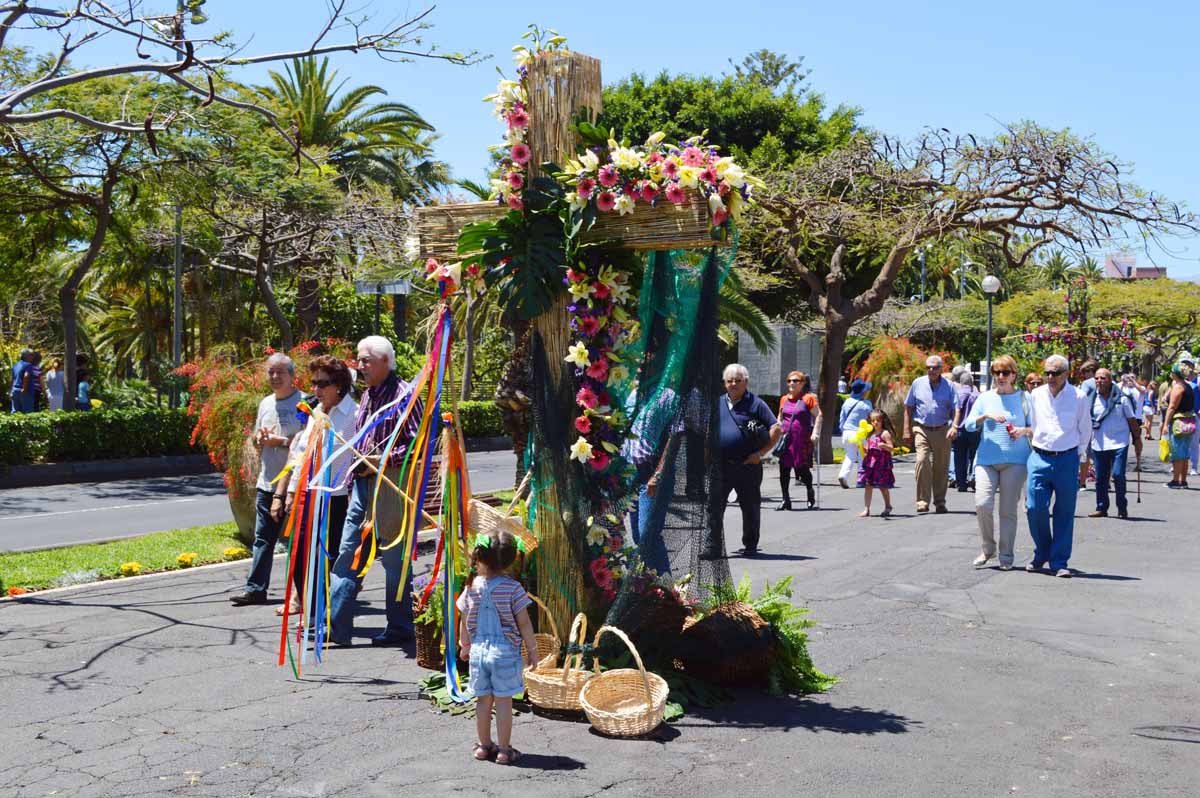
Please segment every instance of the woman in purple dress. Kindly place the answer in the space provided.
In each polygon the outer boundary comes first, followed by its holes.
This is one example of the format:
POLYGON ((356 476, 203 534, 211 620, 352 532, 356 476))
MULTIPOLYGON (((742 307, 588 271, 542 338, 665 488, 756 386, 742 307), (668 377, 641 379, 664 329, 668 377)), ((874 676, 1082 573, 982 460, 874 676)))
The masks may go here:
POLYGON ((807 492, 807 505, 810 510, 815 506, 815 499, 811 468, 814 444, 821 415, 816 396, 812 393, 808 375, 800 371, 792 371, 788 376, 788 393, 781 398, 778 417, 787 441, 779 459, 782 502, 777 511, 792 510, 789 489, 791 475, 794 470, 799 481, 804 484, 807 492))

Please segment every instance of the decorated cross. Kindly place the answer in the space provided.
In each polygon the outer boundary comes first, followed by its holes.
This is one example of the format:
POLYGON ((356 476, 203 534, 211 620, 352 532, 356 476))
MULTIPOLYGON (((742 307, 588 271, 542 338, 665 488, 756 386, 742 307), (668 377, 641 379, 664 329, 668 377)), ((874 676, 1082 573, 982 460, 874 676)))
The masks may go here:
MULTIPOLYGON (((706 248, 725 243, 714 239, 713 226, 728 217, 725 200, 732 206, 746 190, 742 172, 727 158, 718 162, 714 151, 681 145, 674 155, 646 154, 608 142, 613 164, 600 166, 593 151, 579 152, 576 121, 594 122, 602 104, 600 61, 562 48, 523 50, 521 84, 502 84, 497 107, 508 122, 510 136, 505 183, 500 184, 499 201, 446 205, 417 209, 414 220, 420 257, 442 263, 463 258, 461 232, 473 223, 497 221, 514 210, 525 209, 522 191, 538 177, 541 163, 572 164, 579 176, 570 187, 571 207, 577 211, 587 205, 594 222, 581 230, 582 242, 619 240, 623 248, 640 251, 706 248), (621 177, 619 163, 631 164, 645 180, 621 177), (504 106, 503 92, 519 90, 521 101, 504 106), (723 182, 718 172, 731 178, 723 182)), ((540 490, 536 498, 535 531, 540 544, 537 561, 538 589, 553 615, 564 622, 580 610, 589 610, 584 570, 567 535, 565 515, 570 513, 561 474, 556 474, 548 458, 537 457, 531 467, 540 490)), ((604 382, 610 363, 589 360, 589 348, 580 343, 569 345, 579 331, 579 318, 571 318, 572 297, 589 296, 583 276, 558 266, 546 276, 548 298, 530 326, 546 352, 545 369, 550 394, 561 396, 564 380, 583 373, 604 382), (562 274, 570 275, 571 292, 561 291, 562 274), (564 375, 568 362, 580 370, 564 375)), ((602 473, 610 456, 598 446, 594 448, 581 436, 591 417, 582 399, 583 410, 572 428, 571 417, 534 420, 538 424, 565 427, 541 436, 542 440, 575 440, 570 456, 602 473)), ((647 146, 658 148, 663 138, 658 134, 647 146)))

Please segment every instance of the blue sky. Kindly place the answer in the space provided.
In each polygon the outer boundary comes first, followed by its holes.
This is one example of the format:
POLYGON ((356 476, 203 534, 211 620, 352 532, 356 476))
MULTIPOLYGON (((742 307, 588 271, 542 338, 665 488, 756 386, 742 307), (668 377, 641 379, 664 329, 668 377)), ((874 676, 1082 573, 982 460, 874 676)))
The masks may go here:
MULTIPOLYGON (((494 88, 497 66, 512 75, 511 49, 531 21, 554 28, 568 37, 571 48, 601 58, 606 82, 635 72, 717 74, 751 51, 766 48, 804 59, 812 89, 823 94, 830 105, 845 103, 863 108, 862 123, 896 136, 912 136, 927 125, 986 135, 999 131, 999 123, 1027 119, 1094 138, 1100 146, 1134 167, 1134 178, 1140 185, 1200 211, 1200 160, 1194 151, 1200 111, 1195 100, 1200 74, 1194 54, 1200 14, 1196 4, 1172 1, 1149 4, 1153 11, 1107 0, 1013 0, 1005 5, 952 2, 897 3, 868 0, 829 3, 690 0, 687 4, 644 3, 492 2, 442 0, 429 18, 435 27, 426 36, 445 50, 475 49, 494 58, 466 69, 441 63, 392 64, 368 54, 336 56, 339 73, 354 84, 375 83, 388 90, 390 98, 410 104, 436 126, 441 136, 437 156, 453 165, 457 177, 482 178, 489 144, 497 143, 501 131, 481 98, 494 88)), ((318 0, 210 0, 207 7, 216 27, 232 29, 239 39, 254 35, 248 53, 293 48, 317 30, 325 3, 318 0)), ((1200 240, 1172 240, 1168 252, 1155 248, 1150 254, 1175 277, 1200 279, 1200 240)), ((422 10, 428 6, 361 0, 355 14, 372 13, 381 19, 422 10)), ((263 74, 245 73, 243 79, 260 80, 263 74)))

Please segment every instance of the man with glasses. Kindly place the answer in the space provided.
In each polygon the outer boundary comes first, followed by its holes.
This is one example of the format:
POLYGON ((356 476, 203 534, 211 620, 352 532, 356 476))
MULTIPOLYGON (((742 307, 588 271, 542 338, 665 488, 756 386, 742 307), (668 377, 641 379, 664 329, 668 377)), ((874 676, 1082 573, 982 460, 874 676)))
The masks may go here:
MULTIPOLYGON (((718 399, 720 456, 722 463, 722 489, 712 496, 719 505, 712 508, 713 527, 723 526, 724 507, 731 492, 735 490, 743 521, 741 554, 746 557, 757 556, 760 533, 762 460, 772 450, 782 433, 781 427, 765 402, 748 390, 749 373, 745 366, 735 363, 727 366, 722 373, 726 394, 718 399)), ((721 535, 714 534, 714 539, 721 540, 721 535)))
POLYGON ((251 568, 243 593, 232 596, 230 600, 236 606, 266 604, 274 556, 274 550, 282 524, 278 519, 284 498, 275 494, 273 482, 287 464, 291 440, 303 429, 303 424, 297 416, 297 407, 302 394, 295 388, 294 362, 285 354, 275 352, 266 361, 267 378, 273 393, 261 399, 258 407, 253 440, 260 453, 261 464, 256 487, 256 519, 251 568))
MULTIPOLYGON (((330 613, 331 617, 330 640, 335 646, 351 645, 355 601, 360 587, 357 570, 363 566, 369 544, 363 546, 364 522, 372 506, 378 470, 389 472, 395 482, 396 470, 401 466, 416 432, 421 412, 420 399, 409 398, 413 388, 395 374, 395 353, 392 344, 383 336, 369 336, 359 341, 356 363, 367 387, 361 398, 355 422, 356 433, 370 426, 370 431, 354 446, 362 462, 346 475, 350 497, 338 555, 331 569, 330 613), (385 463, 383 459, 384 447, 405 414, 409 401, 416 401, 385 463), (398 408, 395 413, 375 425, 376 414, 392 405, 398 408)), ((372 645, 394 645, 413 639, 413 619, 411 605, 411 570, 401 590, 400 580, 408 552, 401 545, 379 552, 385 574, 386 628, 372 638, 372 645)), ((396 509, 400 500, 386 485, 378 503, 379 515, 370 520, 381 550, 399 533, 396 509)))
POLYGON ((957 395, 947 379, 943 379, 944 363, 941 357, 932 354, 926 361, 926 375, 913 381, 905 401, 903 436, 905 445, 916 450, 916 510, 920 513, 928 512, 931 500, 939 514, 948 512, 945 502, 948 485, 951 444, 958 433, 950 422, 954 419, 957 395))
POLYGON ((1096 509, 1088 517, 1107 517, 1109 506, 1108 488, 1111 477, 1116 489, 1116 503, 1118 518, 1128 519, 1126 489, 1126 469, 1128 448, 1132 440, 1140 443, 1137 416, 1133 403, 1125 392, 1114 385, 1111 372, 1101 367, 1095 373, 1096 390, 1090 406, 1092 432, 1091 451, 1096 471, 1096 509))
POLYGON ((1027 572, 1040 572, 1048 562, 1052 572, 1063 578, 1072 577, 1068 565, 1072 551, 1074 514, 1078 490, 1079 464, 1092 436, 1092 420, 1085 391, 1068 384, 1068 360, 1063 355, 1051 355, 1043 363, 1046 384, 1034 390, 1030 398, 1031 426, 1024 432, 1031 437, 1032 451, 1029 457, 1026 491, 1027 518, 1035 547, 1033 558, 1026 567, 1027 572))

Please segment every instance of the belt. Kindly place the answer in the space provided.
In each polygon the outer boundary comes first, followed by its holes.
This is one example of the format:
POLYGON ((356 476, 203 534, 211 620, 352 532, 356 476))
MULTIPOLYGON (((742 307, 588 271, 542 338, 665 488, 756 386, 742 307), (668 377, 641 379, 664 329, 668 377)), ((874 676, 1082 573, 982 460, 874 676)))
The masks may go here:
POLYGON ((1060 456, 1075 452, 1077 452, 1077 448, 1073 448, 1061 451, 1051 451, 1039 448, 1040 447, 1032 447, 1035 452, 1042 456, 1051 458, 1060 456))
POLYGON ((918 423, 914 425, 924 429, 931 430, 937 430, 942 429, 948 426, 948 423, 944 423, 940 425, 934 426, 918 423))

